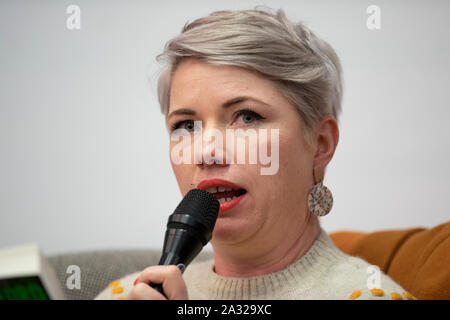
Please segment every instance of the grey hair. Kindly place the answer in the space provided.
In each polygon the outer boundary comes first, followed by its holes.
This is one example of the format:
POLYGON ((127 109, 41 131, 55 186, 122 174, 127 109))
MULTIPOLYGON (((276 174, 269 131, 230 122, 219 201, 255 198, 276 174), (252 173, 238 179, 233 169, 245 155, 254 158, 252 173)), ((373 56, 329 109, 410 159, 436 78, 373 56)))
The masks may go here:
POLYGON ((308 142, 312 143, 310 134, 317 123, 327 115, 332 115, 337 121, 340 114, 343 88, 342 79, 342 68, 337 54, 327 42, 319 38, 307 27, 302 23, 294 24, 288 20, 283 10, 279 9, 276 13, 255 8, 254 10, 231 11, 217 11, 184 25, 181 33, 166 43, 164 52, 157 56, 157 60, 167 62, 158 80, 158 97, 162 113, 166 115, 169 109, 171 79, 179 64, 186 58, 194 58, 206 63, 217 65, 228 65, 241 67, 258 72, 268 79, 273 80, 287 99, 297 108, 305 128, 304 132, 308 142))

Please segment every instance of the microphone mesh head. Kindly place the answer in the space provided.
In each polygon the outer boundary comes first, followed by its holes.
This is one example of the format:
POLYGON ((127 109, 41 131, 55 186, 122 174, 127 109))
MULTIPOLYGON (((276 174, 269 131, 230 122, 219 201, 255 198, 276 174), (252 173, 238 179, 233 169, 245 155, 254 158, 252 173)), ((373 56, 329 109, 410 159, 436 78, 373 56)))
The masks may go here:
POLYGON ((174 211, 174 214, 187 214, 192 216, 196 218, 211 231, 213 230, 216 222, 220 205, 219 201, 210 193, 206 191, 199 189, 191 189, 185 196, 174 211))

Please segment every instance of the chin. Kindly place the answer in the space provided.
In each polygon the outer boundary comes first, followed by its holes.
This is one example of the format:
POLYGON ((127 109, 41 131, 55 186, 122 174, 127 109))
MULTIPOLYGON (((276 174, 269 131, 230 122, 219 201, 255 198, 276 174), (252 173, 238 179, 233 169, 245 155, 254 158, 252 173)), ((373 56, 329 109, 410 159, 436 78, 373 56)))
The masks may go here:
POLYGON ((241 219, 223 217, 219 217, 216 222, 213 232, 211 243, 214 245, 214 243, 224 243, 231 244, 240 242, 242 238, 249 230, 249 229, 245 222, 241 219), (242 221, 236 221, 240 220, 242 221))
POLYGON ((240 217, 235 215, 231 216, 226 216, 222 215, 217 219, 216 224, 214 228, 211 243, 214 244, 223 244, 230 245, 239 244, 245 241, 253 236, 258 230, 262 226, 261 221, 259 221, 250 215, 242 216, 240 217))

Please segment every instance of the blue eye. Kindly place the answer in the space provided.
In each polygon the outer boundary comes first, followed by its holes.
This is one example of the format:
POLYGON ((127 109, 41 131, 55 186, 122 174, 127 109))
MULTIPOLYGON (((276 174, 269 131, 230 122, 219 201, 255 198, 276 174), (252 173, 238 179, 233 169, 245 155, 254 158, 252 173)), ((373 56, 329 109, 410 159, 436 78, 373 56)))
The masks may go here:
POLYGON ((171 126, 172 131, 178 129, 184 129, 190 132, 194 130, 194 121, 192 120, 184 120, 182 121, 176 122, 175 124, 171 126))

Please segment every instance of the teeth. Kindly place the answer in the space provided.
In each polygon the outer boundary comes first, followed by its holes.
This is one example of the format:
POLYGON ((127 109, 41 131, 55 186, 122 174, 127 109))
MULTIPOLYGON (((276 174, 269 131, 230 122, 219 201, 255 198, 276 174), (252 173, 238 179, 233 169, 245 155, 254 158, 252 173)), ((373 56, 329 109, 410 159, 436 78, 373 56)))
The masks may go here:
POLYGON ((210 187, 212 188, 207 188, 206 191, 212 193, 217 193, 218 191, 217 192, 217 187, 210 187))
POLYGON ((232 197, 225 198, 221 198, 217 201, 222 202, 229 201, 238 197, 234 196, 232 197))
POLYGON ((223 192, 227 191, 231 191, 233 190, 232 188, 220 186, 221 187, 211 187, 206 189, 206 191, 210 192, 211 193, 223 192))

